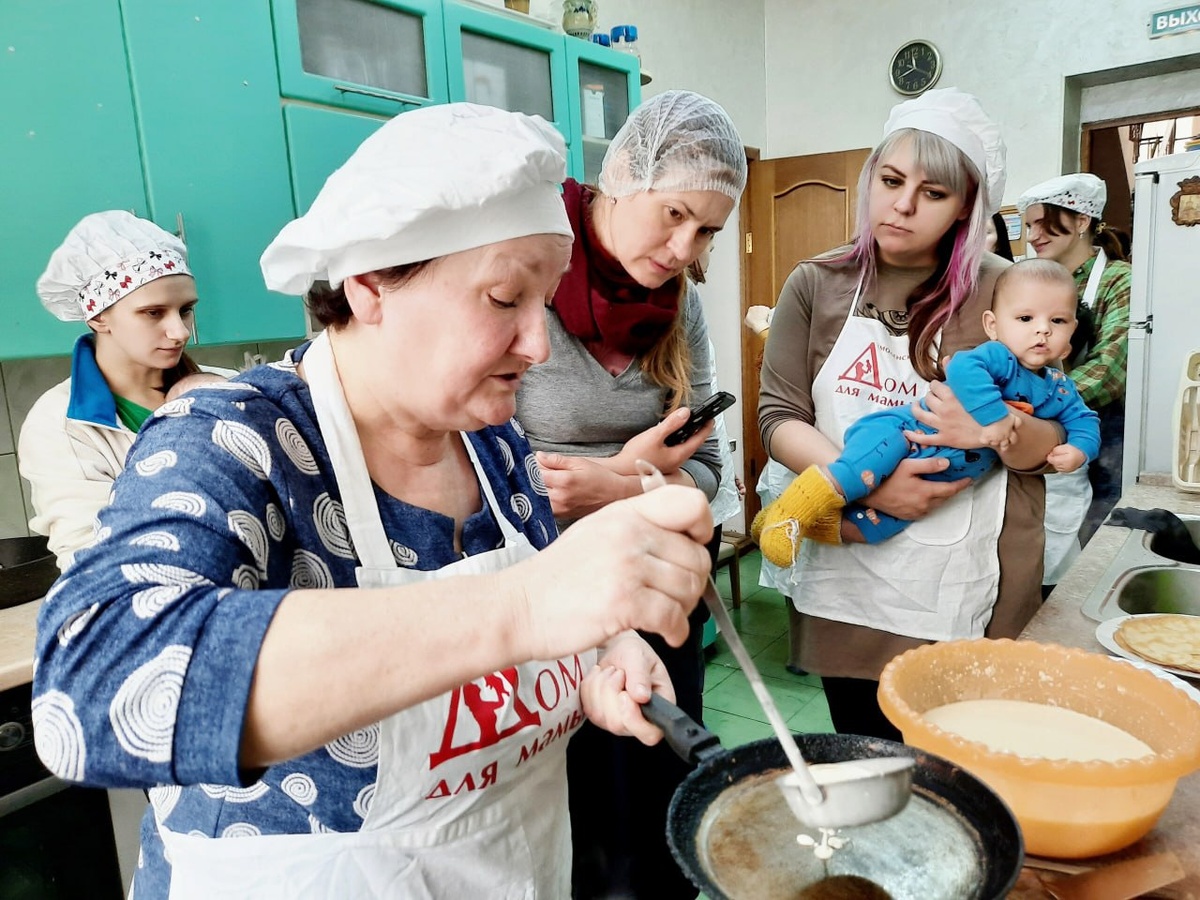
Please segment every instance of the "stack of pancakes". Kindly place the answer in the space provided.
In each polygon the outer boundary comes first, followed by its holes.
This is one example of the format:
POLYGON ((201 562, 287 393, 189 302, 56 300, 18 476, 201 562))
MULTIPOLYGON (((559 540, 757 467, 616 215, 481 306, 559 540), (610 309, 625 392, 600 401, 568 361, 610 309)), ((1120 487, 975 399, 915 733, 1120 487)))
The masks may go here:
POLYGON ((1164 614, 1159 615, 1131 617, 1120 624, 1114 634, 1115 642, 1127 651, 1149 662, 1200 674, 1200 616, 1164 614))

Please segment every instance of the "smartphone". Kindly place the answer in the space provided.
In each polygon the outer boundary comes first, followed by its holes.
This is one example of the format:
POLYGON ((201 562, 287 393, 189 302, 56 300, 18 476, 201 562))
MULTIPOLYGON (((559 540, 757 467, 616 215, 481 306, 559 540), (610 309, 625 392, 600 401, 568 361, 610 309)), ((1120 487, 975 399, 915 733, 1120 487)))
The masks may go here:
POLYGON ((735 403, 736 399, 731 393, 724 391, 719 391, 698 405, 690 409, 690 418, 678 429, 669 434, 663 442, 668 446, 675 446, 684 442, 694 435, 708 422, 735 403))

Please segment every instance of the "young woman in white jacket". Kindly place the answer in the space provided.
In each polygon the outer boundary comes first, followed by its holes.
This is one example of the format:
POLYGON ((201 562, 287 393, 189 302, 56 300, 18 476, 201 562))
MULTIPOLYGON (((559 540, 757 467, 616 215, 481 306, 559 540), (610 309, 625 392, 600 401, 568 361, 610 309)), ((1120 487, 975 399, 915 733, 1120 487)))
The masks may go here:
POLYGON ((164 402, 171 386, 200 369, 183 351, 191 335, 197 293, 182 241, 152 223, 120 209, 88 215, 72 228, 61 246, 54 251, 36 289, 45 308, 62 321, 85 321, 89 330, 74 345, 70 378, 51 388, 36 402, 21 427, 18 452, 20 473, 30 482, 34 514, 29 528, 46 536, 62 570, 70 564, 75 552, 92 540, 95 515, 104 504, 142 423, 164 402))

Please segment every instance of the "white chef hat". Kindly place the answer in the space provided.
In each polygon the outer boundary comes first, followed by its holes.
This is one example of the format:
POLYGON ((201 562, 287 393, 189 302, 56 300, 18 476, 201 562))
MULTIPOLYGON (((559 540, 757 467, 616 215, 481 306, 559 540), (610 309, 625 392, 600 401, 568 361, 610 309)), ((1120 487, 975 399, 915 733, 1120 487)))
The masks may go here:
POLYGON ((1055 205, 1076 213, 1089 216, 1097 220, 1102 216, 1107 197, 1106 183, 1092 173, 1073 173, 1051 179, 1034 186, 1023 193, 1016 203, 1022 216, 1030 205, 1039 203, 1055 205))
POLYGON ((182 240, 151 222, 123 210, 111 210, 88 215, 72 228, 61 245, 54 251, 36 287, 39 298, 47 310, 64 322, 90 319, 143 285, 167 275, 191 275, 182 240))
POLYGON ((938 135, 957 147, 974 164, 984 188, 988 214, 996 213, 1002 204, 1005 181, 1005 146, 998 127, 986 114, 975 96, 954 88, 927 91, 918 97, 900 103, 892 109, 884 129, 884 138, 900 129, 914 129, 938 135))
POLYGON ((732 120, 719 104, 695 92, 672 90, 652 97, 634 110, 608 146, 599 177, 599 189, 607 196, 616 198, 646 191, 718 191, 737 201, 746 185, 747 169, 745 149, 732 120))
POLYGON ((338 286, 348 276, 430 259, 535 233, 574 236, 558 189, 565 176, 565 144, 561 135, 542 118, 473 104, 456 103, 432 106, 397 115, 365 140, 343 166, 329 177, 306 214, 286 225, 259 260, 267 287, 283 293, 304 294, 316 280, 338 286))

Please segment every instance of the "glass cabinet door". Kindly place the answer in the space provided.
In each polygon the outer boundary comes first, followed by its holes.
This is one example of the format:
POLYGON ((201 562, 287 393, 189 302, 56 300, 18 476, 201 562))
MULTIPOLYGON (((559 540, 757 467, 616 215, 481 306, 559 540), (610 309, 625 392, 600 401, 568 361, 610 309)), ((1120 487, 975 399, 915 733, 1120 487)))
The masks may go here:
POLYGON ((566 42, 571 80, 569 91, 571 124, 578 138, 571 146, 570 173, 574 178, 593 185, 597 183, 601 165, 609 143, 628 117, 630 111, 640 103, 640 76, 637 59, 630 54, 622 53, 568 36, 566 42))
POLYGON ((557 127, 570 141, 563 36, 555 31, 485 10, 479 10, 448 2, 445 9, 448 77, 451 100, 463 100, 543 117, 557 127))
POLYGON ((448 100, 441 9, 437 0, 273 0, 281 91, 284 96, 390 116, 409 108, 448 100))

